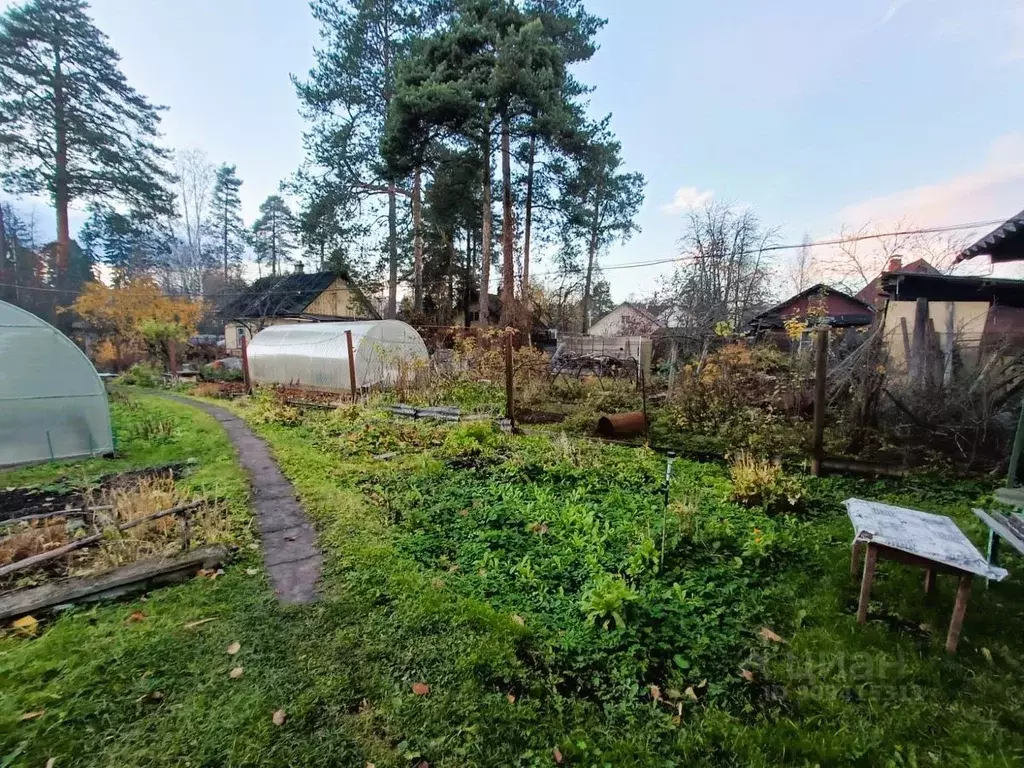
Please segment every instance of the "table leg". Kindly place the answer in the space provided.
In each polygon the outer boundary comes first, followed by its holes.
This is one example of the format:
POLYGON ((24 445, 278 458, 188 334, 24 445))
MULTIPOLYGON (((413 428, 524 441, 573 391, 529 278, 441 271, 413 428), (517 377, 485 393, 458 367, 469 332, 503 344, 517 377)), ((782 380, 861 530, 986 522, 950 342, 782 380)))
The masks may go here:
POLYGON ((863 542, 854 542, 852 546, 850 570, 851 572, 851 578, 855 578, 857 576, 860 569, 861 560, 866 544, 863 542))
POLYGON ((858 623, 865 623, 868 612, 868 608, 877 559, 877 548, 871 544, 867 544, 866 553, 864 562, 857 617, 858 623))
POLYGON ((957 648, 970 594, 973 575, 966 572, 960 576, 953 613, 949 627, 946 644, 947 653, 955 653, 957 648))

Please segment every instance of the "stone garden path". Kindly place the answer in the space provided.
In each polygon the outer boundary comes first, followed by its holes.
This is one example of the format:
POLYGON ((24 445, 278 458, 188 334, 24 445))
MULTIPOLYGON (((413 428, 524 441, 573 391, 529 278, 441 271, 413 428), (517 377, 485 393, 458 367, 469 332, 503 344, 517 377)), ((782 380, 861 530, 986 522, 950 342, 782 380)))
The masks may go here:
POLYGON ((240 463, 249 475, 254 508, 262 541, 264 559, 275 593, 281 601, 288 603, 307 603, 315 600, 322 567, 322 556, 316 542, 316 534, 296 496, 291 482, 284 476, 264 441, 253 433, 240 418, 223 408, 183 397, 163 395, 204 411, 221 423, 238 452, 240 463))

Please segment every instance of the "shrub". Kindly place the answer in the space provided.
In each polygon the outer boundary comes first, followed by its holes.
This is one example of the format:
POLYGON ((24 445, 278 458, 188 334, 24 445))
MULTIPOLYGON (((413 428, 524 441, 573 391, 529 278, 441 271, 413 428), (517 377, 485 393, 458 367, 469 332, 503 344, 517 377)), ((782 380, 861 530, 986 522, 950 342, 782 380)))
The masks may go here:
POLYGON ((770 512, 776 512, 796 508, 803 498, 802 490, 797 480, 786 475, 779 461, 756 457, 742 450, 733 459, 730 466, 730 473, 733 484, 732 499, 747 507, 761 507, 770 512))
POLYGON ((140 362, 131 366, 127 372, 122 375, 121 380, 123 383, 142 387, 155 388, 163 385, 163 371, 161 366, 154 363, 140 362))
POLYGON ((226 367, 221 365, 211 364, 207 364, 200 367, 200 376, 203 380, 212 381, 242 381, 244 378, 243 370, 239 369, 226 367))
POLYGON ((302 420, 302 415, 299 409, 284 402, 279 393, 271 388, 259 388, 252 397, 251 402, 250 420, 257 424, 274 424, 288 426, 298 425, 302 420))

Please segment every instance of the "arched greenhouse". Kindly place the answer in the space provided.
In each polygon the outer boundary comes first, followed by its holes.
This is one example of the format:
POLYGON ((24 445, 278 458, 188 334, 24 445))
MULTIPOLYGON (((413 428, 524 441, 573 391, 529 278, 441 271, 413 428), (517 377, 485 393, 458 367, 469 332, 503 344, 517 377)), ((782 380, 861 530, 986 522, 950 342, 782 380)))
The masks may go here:
POLYGON ((252 383, 287 385, 334 391, 347 391, 351 388, 346 331, 351 332, 357 387, 388 387, 411 376, 428 362, 428 351, 422 339, 415 329, 403 322, 394 320, 377 320, 361 322, 300 323, 270 326, 257 333, 249 344, 247 354, 252 383))
POLYGON ((109 408, 104 386, 91 362, 71 340, 55 328, 33 314, 0 300, 0 466, 112 453, 113 445, 109 408))

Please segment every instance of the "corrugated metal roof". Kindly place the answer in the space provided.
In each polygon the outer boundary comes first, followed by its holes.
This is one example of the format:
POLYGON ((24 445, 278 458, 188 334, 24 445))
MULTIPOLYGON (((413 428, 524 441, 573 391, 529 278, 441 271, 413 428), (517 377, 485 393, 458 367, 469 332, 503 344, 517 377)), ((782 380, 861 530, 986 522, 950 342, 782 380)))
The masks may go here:
POLYGON ((989 255, 993 262, 1020 260, 1024 260, 1024 210, 1015 215, 994 230, 961 252, 956 258, 957 262, 983 255, 989 255))

